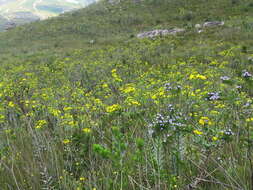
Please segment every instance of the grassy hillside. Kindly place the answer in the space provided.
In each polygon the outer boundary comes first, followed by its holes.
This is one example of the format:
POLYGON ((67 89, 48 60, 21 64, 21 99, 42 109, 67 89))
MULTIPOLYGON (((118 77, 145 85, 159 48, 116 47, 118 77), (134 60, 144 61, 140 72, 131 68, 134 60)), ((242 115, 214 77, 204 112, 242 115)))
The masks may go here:
POLYGON ((251 190, 253 186, 253 130, 253 76, 253 3, 248 0, 145 0, 134 3, 132 0, 126 0, 112 4, 104 1, 86 8, 43 21, 21 26, 4 33, 0 33, 0 126, 0 189, 7 190, 47 189, 66 190, 125 190, 154 190, 194 189, 207 190, 229 189, 236 190, 251 190), (175 27, 184 28, 185 32, 177 35, 160 37, 152 39, 137 39, 136 35, 140 32, 156 29, 169 29, 175 27), (198 34, 195 24, 218 20, 226 22, 224 26, 206 28, 198 34))

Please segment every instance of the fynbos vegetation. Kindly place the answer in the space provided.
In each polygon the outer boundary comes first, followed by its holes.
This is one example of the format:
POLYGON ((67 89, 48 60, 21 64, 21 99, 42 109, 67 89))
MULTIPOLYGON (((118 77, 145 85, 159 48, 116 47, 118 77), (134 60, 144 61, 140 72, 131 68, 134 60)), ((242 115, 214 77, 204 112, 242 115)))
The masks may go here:
POLYGON ((241 190, 251 190, 253 186, 253 90, 253 6, 250 0, 214 0, 210 1, 194 0, 146 0, 138 1, 127 0, 113 3, 103 1, 76 12, 68 13, 59 17, 18 27, 0 34, 0 140, 0 189, 7 190, 126 190, 164 190, 189 189, 212 190, 222 189, 241 190), (184 32, 173 35, 157 35, 151 38, 138 38, 137 35, 146 31, 163 30, 169 31, 174 28, 184 28, 184 32), (223 23, 211 27, 203 26, 207 23, 216 22, 223 23))

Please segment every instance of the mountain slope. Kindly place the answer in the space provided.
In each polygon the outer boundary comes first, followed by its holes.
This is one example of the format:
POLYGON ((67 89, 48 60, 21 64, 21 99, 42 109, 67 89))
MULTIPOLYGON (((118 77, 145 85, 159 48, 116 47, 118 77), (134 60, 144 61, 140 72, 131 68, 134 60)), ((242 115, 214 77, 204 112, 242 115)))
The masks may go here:
POLYGON ((234 1, 228 0, 126 0, 120 2, 102 1, 83 9, 46 20, 20 26, 0 34, 0 162, 0 189, 57 189, 61 190, 108 189, 148 189, 152 190, 175 189, 198 189, 205 190, 228 189, 252 189, 253 185, 252 141, 253 85, 253 4, 247 0, 234 1), (181 28, 185 31, 176 35, 158 36, 154 38, 137 39, 137 34, 147 30, 181 28), (224 25, 220 24, 212 27, 202 26, 207 21, 223 21, 224 25))
POLYGON ((16 30, 11 31, 7 33, 1 34, 4 38, 8 39, 8 46, 16 46, 15 40, 19 41, 22 48, 31 47, 35 49, 41 39, 46 43, 42 46, 48 46, 52 47, 56 44, 51 44, 56 42, 63 47, 65 43, 70 43, 74 46, 80 43, 86 43, 92 40, 100 39, 99 40, 113 41, 111 38, 122 36, 126 38, 137 33, 139 31, 148 29, 166 27, 166 28, 181 27, 188 27, 193 28, 192 23, 198 23, 210 20, 227 20, 236 26, 236 21, 240 22, 241 17, 246 17, 245 23, 250 22, 251 17, 246 16, 251 14, 251 7, 248 3, 231 6, 231 1, 214 2, 207 6, 201 1, 194 3, 190 1, 186 2, 176 2, 172 1, 169 3, 165 1, 154 3, 153 2, 142 4, 135 3, 132 5, 128 5, 128 1, 123 1, 121 5, 106 5, 102 2, 97 5, 93 5, 84 10, 77 11, 73 13, 69 13, 55 19, 51 19, 31 25, 26 25, 16 30), (231 16, 236 19, 230 19, 231 16), (10 38, 7 36, 13 36, 10 38), (35 43, 35 46, 31 45, 35 43))

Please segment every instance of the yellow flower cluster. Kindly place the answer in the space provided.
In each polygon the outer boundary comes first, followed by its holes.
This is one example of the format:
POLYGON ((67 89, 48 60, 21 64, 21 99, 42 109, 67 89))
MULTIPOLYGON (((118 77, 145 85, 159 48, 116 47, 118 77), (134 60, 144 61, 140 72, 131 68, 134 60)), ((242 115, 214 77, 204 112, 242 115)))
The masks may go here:
POLYGON ((121 90, 122 92, 128 94, 126 93, 131 93, 136 91, 136 90, 133 84, 128 84, 123 88, 121 88, 121 90))
POLYGON ((247 117, 246 122, 253 122, 253 117, 249 118, 248 119, 247 117))
POLYGON ((106 107, 106 112, 110 113, 113 112, 114 112, 121 109, 121 106, 118 104, 113 104, 113 105, 106 107))
POLYGON ((36 126, 35 127, 36 129, 40 129, 45 125, 47 124, 47 121, 45 120, 38 120, 36 126))
POLYGON ((53 107, 49 107, 49 111, 53 116, 58 117, 60 116, 61 112, 60 110, 52 108, 53 107))
POLYGON ((89 128, 83 128, 82 131, 87 134, 90 133, 91 133, 91 129, 89 128))
POLYGON ((197 135, 202 135, 204 133, 196 129, 192 131, 194 132, 193 133, 197 135))
POLYGON ((190 80, 194 79, 198 79, 205 80, 208 78, 206 76, 199 74, 191 74, 189 77, 190 80))
POLYGON ((63 110, 65 111, 69 111, 73 109, 72 107, 64 107, 63 110))
POLYGON ((8 106, 13 108, 15 105, 11 100, 8 104, 8 106))
POLYGON ((111 71, 112 77, 116 80, 114 81, 121 82, 122 82, 122 79, 118 76, 117 71, 118 70, 114 69, 111 71))
POLYGON ((141 104, 136 100, 131 97, 129 97, 126 99, 126 103, 130 106, 133 105, 140 106, 141 104))
POLYGON ((199 121, 200 126, 201 125, 205 125, 205 124, 209 125, 213 125, 212 124, 211 120, 207 117, 201 117, 199 121))
POLYGON ((65 139, 61 142, 64 144, 68 144, 72 142, 68 139, 65 139))

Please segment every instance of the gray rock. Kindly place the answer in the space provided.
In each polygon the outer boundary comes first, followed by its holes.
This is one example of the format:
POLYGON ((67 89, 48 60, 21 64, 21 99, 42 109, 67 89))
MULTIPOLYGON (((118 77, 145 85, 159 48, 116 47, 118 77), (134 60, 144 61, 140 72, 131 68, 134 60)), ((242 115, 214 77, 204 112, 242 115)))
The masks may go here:
POLYGON ((203 27, 209 27, 222 26, 224 25, 224 22, 222 21, 212 21, 210 22, 205 22, 203 25, 203 27))
POLYGON ((9 30, 16 27, 17 25, 13 22, 7 22, 4 27, 4 30, 9 30))
POLYGON ((109 3, 113 5, 120 3, 120 0, 108 0, 108 4, 109 3))
MULTIPOLYGON (((108 3, 112 4, 116 4, 121 2, 123 0, 107 0, 108 3)), ((132 0, 133 3, 139 3, 142 1, 140 0, 132 0)))
POLYGON ((160 30, 154 30, 141 33, 137 34, 137 38, 141 38, 139 39, 146 38, 153 38, 159 36, 173 35, 177 35, 175 34, 183 32, 185 31, 185 29, 177 28, 173 28, 175 29, 166 30, 168 29, 160 30))
POLYGON ((201 24, 197 24, 196 23, 195 28, 199 29, 203 27, 202 26, 201 24))

